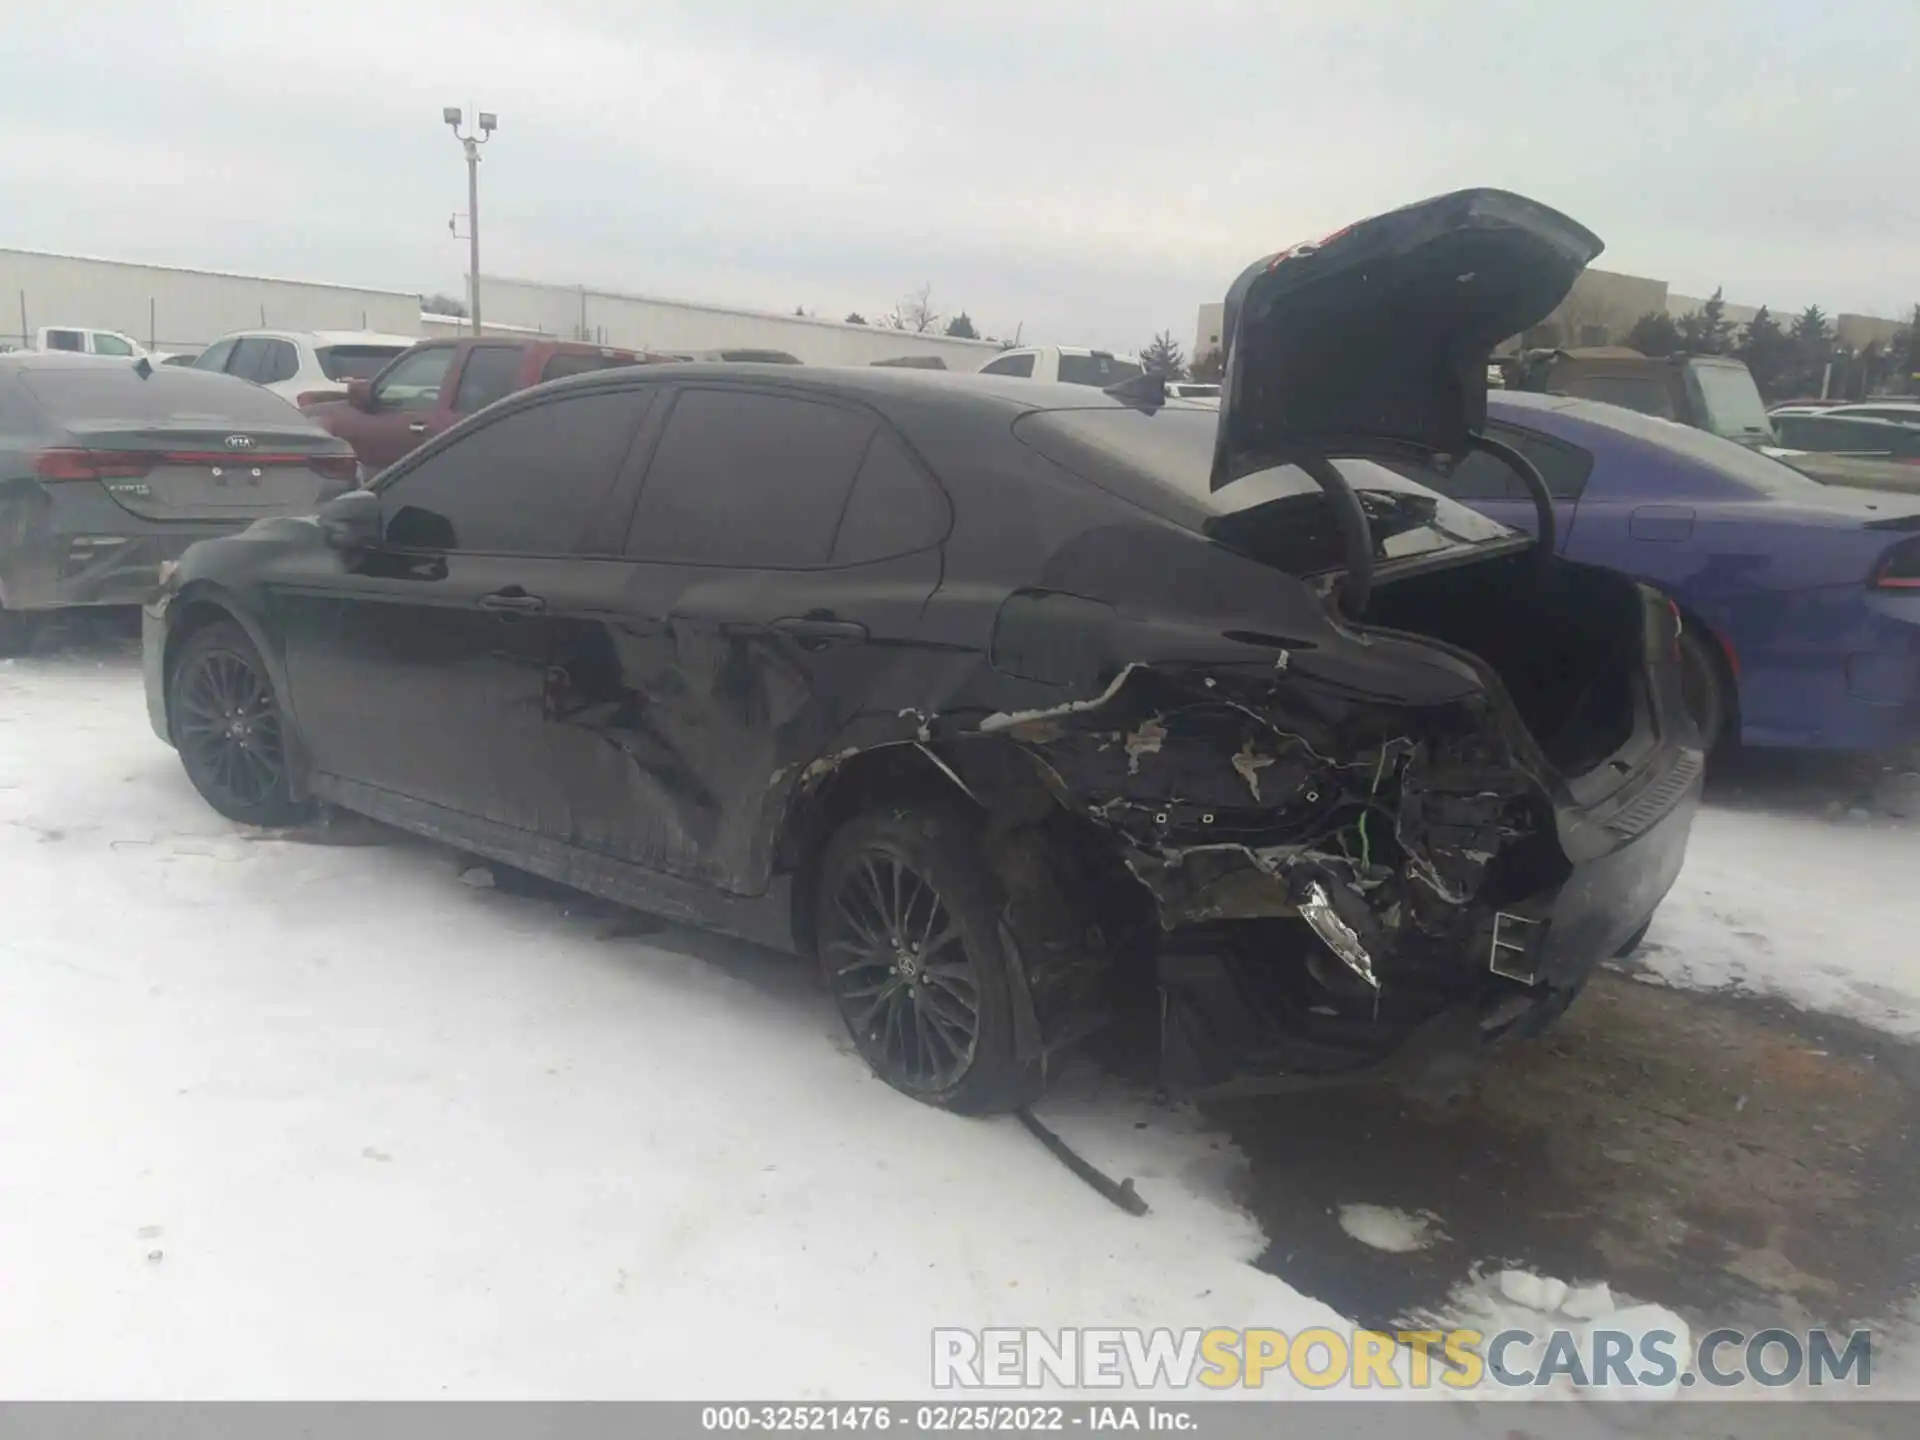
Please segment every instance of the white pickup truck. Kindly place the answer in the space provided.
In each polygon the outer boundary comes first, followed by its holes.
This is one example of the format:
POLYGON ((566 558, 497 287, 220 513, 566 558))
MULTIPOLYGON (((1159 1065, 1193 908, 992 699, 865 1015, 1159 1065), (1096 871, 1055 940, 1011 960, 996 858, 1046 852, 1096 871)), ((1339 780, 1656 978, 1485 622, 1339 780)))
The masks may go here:
POLYGON ((114 356, 131 358, 146 355, 158 358, 131 337, 121 332, 77 326, 53 326, 37 329, 31 348, 37 351, 53 351, 114 356))
POLYGON ((1007 350, 983 366, 978 373, 1011 376, 1086 385, 1102 388, 1141 375, 1144 368, 1136 356, 1076 347, 1034 346, 1007 350))

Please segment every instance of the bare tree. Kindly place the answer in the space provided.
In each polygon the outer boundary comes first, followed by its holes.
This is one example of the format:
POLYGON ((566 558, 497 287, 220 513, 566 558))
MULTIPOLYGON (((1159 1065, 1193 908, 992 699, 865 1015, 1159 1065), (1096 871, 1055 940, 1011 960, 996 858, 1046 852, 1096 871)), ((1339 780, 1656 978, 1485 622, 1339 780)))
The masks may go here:
POLYGON ((902 298, 891 314, 886 317, 884 323, 891 329, 923 334, 935 329, 943 317, 930 305, 931 284, 927 281, 916 291, 902 298))

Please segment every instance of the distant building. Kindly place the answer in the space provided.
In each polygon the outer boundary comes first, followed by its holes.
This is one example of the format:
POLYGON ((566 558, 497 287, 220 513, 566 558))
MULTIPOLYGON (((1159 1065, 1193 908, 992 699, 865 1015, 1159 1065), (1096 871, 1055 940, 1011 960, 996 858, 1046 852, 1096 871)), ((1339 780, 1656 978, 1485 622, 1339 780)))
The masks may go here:
POLYGON ((1199 306, 1195 341, 1191 351, 1191 358, 1196 362, 1221 346, 1224 321, 1224 305, 1220 303, 1207 303, 1199 306))

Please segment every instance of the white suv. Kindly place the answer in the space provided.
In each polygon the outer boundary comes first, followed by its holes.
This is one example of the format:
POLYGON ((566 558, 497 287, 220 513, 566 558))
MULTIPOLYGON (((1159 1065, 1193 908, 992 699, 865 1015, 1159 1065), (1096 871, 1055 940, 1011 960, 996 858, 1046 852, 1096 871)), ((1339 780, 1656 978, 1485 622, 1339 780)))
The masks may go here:
POLYGON ((193 368, 228 373, 257 383, 298 405, 345 398, 349 380, 372 378, 390 359, 418 344, 419 337, 360 331, 327 331, 305 332, 256 330, 234 333, 211 343, 193 362, 193 368))
POLYGON ((980 369, 981 374, 1016 376, 1038 380, 1087 385, 1101 388, 1142 375, 1143 366, 1136 356, 1076 347, 1036 346, 1005 351, 980 369))

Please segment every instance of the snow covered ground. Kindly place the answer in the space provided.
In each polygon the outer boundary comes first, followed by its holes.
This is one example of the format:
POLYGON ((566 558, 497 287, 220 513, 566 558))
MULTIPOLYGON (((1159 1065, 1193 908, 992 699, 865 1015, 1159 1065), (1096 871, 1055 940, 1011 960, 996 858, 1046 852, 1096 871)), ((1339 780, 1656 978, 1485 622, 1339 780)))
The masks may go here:
MULTIPOLYGON (((125 657, 57 656, 0 663, 0 1395, 33 1396, 845 1397, 926 1393, 933 1326, 1306 1327, 1347 1322, 1251 1264, 1266 1240, 1233 1199, 1239 1158, 1191 1116, 1082 1076, 1041 1111, 1097 1165, 1135 1179, 1153 1212, 1136 1220, 1102 1202, 1011 1121, 964 1121, 915 1106, 869 1078, 801 965, 678 928, 638 940, 610 936, 604 914, 462 885, 450 856, 425 846, 327 847, 241 833, 202 804, 145 722, 136 671, 125 657)), ((1913 1036, 1920 1026, 1920 832, 1719 810, 1703 817, 1683 885, 1655 925, 1644 976, 1664 984, 1768 990, 1913 1036)), ((1355 1213, 1355 1242, 1418 1244, 1427 1218, 1355 1213)))

